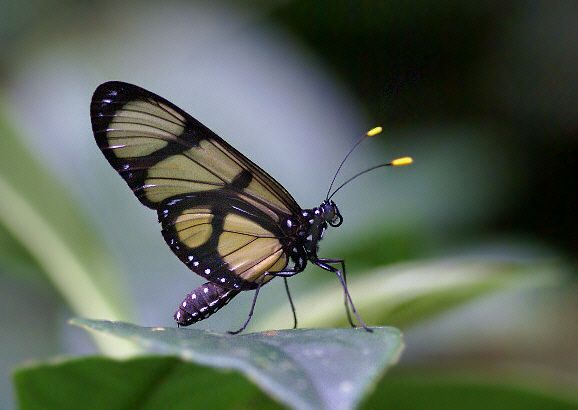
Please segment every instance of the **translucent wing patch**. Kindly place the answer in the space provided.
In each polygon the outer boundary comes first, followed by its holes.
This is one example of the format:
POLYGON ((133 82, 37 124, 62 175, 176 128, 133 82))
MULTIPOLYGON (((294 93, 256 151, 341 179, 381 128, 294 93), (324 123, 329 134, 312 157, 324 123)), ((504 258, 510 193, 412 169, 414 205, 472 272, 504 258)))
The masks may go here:
MULTIPOLYGON (((236 275, 249 282, 260 282, 265 272, 278 272, 285 268, 288 262, 280 240, 274 234, 248 218, 233 214, 229 214, 223 220, 223 231, 219 236, 217 248, 218 252, 229 267, 236 275)), ((266 276, 265 281, 269 280, 273 276, 266 276)))

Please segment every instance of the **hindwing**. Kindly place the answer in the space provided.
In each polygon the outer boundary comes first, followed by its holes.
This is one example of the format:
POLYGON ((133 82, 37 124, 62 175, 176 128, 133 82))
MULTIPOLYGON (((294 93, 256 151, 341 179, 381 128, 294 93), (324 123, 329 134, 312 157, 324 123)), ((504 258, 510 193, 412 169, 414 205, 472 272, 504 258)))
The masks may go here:
POLYGON ((230 289, 240 290, 255 289, 261 281, 267 282, 272 276, 264 276, 266 272, 273 273, 282 271, 287 265, 288 261, 283 242, 286 236, 275 219, 271 218, 266 208, 246 202, 244 198, 236 192, 226 190, 201 192, 178 196, 164 202, 159 210, 159 217, 164 238, 173 251, 191 270, 210 281, 230 289))

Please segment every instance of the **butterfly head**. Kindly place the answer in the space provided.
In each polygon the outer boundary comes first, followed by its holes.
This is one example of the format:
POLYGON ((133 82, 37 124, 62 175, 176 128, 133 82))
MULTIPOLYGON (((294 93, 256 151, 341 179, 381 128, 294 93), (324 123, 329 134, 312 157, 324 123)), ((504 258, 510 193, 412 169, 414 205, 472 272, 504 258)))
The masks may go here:
POLYGON ((333 227, 337 227, 341 225, 343 221, 342 215, 341 215, 337 206, 332 200, 325 200, 318 209, 321 211, 324 221, 333 227))

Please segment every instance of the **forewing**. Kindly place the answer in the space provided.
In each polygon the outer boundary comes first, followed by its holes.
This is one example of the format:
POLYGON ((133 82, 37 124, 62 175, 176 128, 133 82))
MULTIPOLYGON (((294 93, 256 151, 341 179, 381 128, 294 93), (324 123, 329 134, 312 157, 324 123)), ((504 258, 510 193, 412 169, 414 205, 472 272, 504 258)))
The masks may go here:
POLYGON ((167 100, 142 88, 122 82, 108 82, 98 87, 93 96, 91 107, 92 128, 98 145, 111 165, 116 169, 143 204, 156 210, 165 199, 184 194, 225 189, 235 189, 280 214, 299 214, 300 208, 288 192, 268 174, 198 121, 167 100))

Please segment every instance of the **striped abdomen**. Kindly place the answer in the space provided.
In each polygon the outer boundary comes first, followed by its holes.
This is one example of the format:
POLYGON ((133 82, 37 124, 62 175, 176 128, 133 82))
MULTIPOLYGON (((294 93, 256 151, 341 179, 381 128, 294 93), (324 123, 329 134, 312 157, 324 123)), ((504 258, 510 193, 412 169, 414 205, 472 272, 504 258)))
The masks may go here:
POLYGON ((207 282, 189 293, 181 303, 174 316, 179 326, 187 326, 204 319, 210 316, 224 306, 234 297, 240 292, 228 289, 211 282, 207 282))

